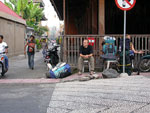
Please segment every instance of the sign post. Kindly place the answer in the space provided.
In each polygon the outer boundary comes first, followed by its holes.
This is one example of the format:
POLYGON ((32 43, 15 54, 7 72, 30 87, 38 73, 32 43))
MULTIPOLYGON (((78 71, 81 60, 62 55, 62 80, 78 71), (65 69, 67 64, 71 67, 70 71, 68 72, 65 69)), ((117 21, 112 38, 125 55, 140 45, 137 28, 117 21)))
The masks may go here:
POLYGON ((123 73, 125 73, 125 44, 126 32, 126 11, 124 11, 124 38, 123 36, 124 40, 123 43, 124 41, 123 46, 123 73))
POLYGON ((136 0, 115 0, 117 7, 124 11, 124 34, 123 39, 124 37, 123 41, 124 39, 123 43, 124 41, 123 46, 123 73, 125 73, 125 43, 126 39, 125 41, 126 37, 126 13, 129 9, 130 10, 135 6, 136 0))

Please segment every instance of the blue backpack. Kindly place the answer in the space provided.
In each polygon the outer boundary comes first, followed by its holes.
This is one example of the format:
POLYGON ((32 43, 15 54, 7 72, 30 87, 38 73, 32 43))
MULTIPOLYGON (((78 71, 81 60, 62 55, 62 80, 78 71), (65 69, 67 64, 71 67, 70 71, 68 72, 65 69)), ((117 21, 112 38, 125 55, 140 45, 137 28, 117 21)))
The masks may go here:
POLYGON ((106 36, 105 38, 104 36, 104 40, 103 49, 102 50, 104 54, 100 56, 103 58, 106 59, 116 59, 117 47, 116 45, 115 47, 115 38, 106 36))
POLYGON ((49 71, 50 75, 49 79, 50 78, 63 78, 68 76, 71 75, 71 69, 69 64, 66 64, 62 66, 59 66, 62 64, 58 64, 54 70, 53 69, 49 71))

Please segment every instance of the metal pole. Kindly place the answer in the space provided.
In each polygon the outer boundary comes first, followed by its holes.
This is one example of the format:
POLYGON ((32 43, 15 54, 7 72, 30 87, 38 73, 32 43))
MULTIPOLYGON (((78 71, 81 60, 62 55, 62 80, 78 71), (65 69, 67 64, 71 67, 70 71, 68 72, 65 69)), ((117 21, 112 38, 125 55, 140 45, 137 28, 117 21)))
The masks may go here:
POLYGON ((125 43, 126 39, 125 41, 126 37, 126 11, 124 11, 124 39, 123 43, 124 41, 123 48, 123 73, 125 73, 125 43))

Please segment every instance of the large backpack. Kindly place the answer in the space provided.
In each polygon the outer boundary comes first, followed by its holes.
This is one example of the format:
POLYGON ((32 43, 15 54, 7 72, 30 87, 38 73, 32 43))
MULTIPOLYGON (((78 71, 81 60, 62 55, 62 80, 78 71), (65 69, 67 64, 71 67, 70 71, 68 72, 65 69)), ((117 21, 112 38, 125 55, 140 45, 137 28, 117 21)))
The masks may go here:
POLYGON ((117 46, 115 46, 115 38, 113 37, 106 36, 105 38, 104 36, 103 50, 102 50, 104 54, 100 56, 103 58, 106 59, 115 59, 116 57, 117 50, 117 46))
MULTIPOLYGON (((131 75, 132 71, 132 65, 131 62, 132 64, 130 56, 130 51, 125 51, 125 72, 129 74, 127 75, 131 75)), ((124 51, 120 52, 120 57, 119 62, 120 66, 119 64, 120 69, 120 73, 124 72, 123 71, 123 52, 124 51)))
MULTIPOLYGON (((130 50, 130 46, 131 40, 127 38, 125 40, 125 50, 128 51, 130 50)), ((123 51, 123 42, 124 42, 122 37, 120 40, 120 51, 123 51)))
POLYGON ((63 78, 68 76, 71 75, 71 69, 69 64, 64 63, 61 63, 57 64, 55 68, 51 69, 49 72, 49 76, 46 77, 50 78, 63 78))

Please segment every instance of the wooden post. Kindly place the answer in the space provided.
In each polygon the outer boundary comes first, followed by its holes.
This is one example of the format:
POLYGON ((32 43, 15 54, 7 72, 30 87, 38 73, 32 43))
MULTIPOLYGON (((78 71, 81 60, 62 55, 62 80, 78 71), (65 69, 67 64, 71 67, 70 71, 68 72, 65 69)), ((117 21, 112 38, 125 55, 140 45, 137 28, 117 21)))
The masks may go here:
MULTIPOLYGON (((105 0, 99 0, 98 7, 98 16, 99 14, 98 19, 98 24, 99 22, 98 29, 98 34, 100 35, 104 35, 105 33, 105 0)), ((100 47, 100 54, 102 54, 102 47, 103 37, 99 37, 101 38, 99 42, 100 44, 99 43, 100 47)))
POLYGON ((150 39, 148 37, 148 49, 150 52, 150 39))
POLYGON ((98 12, 98 8, 97 5, 98 7, 97 2, 98 4, 97 0, 92 0, 92 34, 98 34, 98 30, 97 25, 98 27, 97 23, 98 25, 98 15, 97 17, 98 12))
POLYGON ((99 0, 99 15, 98 13, 99 17, 99 35, 104 35, 105 33, 105 0, 99 0))
POLYGON ((64 35, 66 35, 66 0, 63 0, 63 14, 64 26, 64 35))
POLYGON ((67 42, 66 38, 68 37, 65 36, 66 34, 66 0, 63 0, 63 14, 64 24, 64 38, 63 36, 64 40, 63 38, 64 42, 63 45, 64 43, 63 47, 64 45, 63 49, 64 48, 63 50, 64 54, 64 62, 66 62, 67 58, 66 47, 67 49, 66 45, 67 46, 66 40, 67 42))

